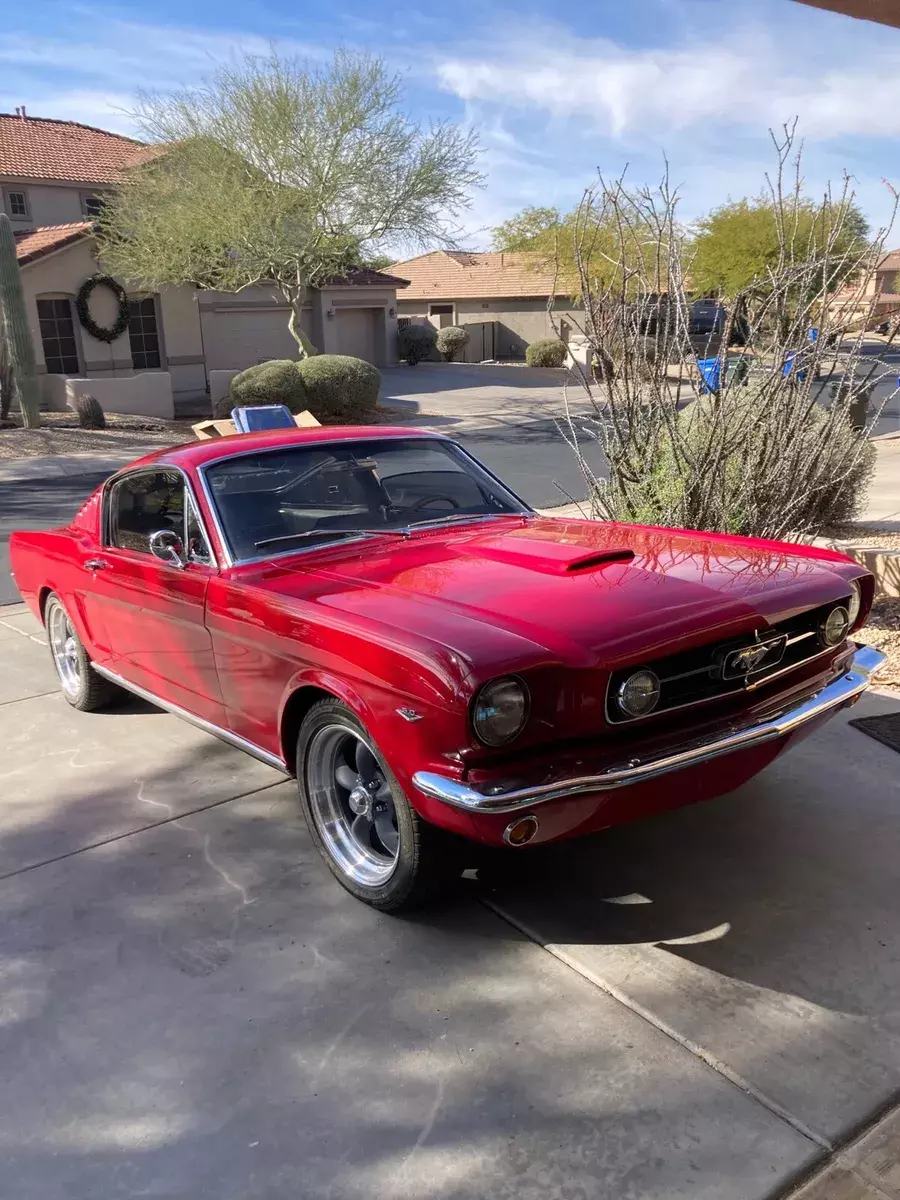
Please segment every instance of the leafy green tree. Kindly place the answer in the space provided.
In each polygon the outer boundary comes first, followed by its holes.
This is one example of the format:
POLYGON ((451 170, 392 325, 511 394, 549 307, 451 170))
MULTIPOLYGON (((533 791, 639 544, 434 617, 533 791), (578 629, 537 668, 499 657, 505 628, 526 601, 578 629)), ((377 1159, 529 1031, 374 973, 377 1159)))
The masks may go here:
POLYGON ((727 300, 749 290, 766 292, 771 286, 771 280, 793 264, 822 263, 817 280, 827 293, 835 290, 858 270, 859 259, 867 249, 868 224, 852 198, 816 203, 802 196, 788 196, 782 204, 776 204, 769 195, 756 198, 746 198, 719 206, 698 221, 692 247, 693 257, 689 270, 691 289, 696 294, 713 294, 727 300))
POLYGON ((633 269, 634 279, 644 279, 657 257, 658 234, 650 220, 646 218, 639 193, 629 194, 618 185, 589 189, 578 206, 569 213, 562 213, 554 207, 529 206, 492 230, 494 250, 531 253, 533 270, 544 273, 549 269, 556 269, 560 293, 580 298, 586 275, 594 288, 623 285, 626 291, 633 291, 628 283, 629 269, 633 269), (627 239, 623 241, 622 209, 629 209, 631 219, 627 239))
POLYGON ((400 84, 380 59, 339 50, 325 67, 272 55, 266 59, 249 56, 217 70, 206 84, 172 95, 142 94, 136 116, 144 135, 162 151, 132 170, 105 207, 98 234, 104 267, 137 285, 151 289, 188 283, 229 292, 266 284, 282 295, 290 309, 289 326, 303 356, 315 352, 299 325, 308 290, 381 253, 385 245, 453 243, 455 218, 468 206, 470 193, 483 179, 475 167, 479 149, 475 135, 446 122, 423 130, 402 112, 400 84))

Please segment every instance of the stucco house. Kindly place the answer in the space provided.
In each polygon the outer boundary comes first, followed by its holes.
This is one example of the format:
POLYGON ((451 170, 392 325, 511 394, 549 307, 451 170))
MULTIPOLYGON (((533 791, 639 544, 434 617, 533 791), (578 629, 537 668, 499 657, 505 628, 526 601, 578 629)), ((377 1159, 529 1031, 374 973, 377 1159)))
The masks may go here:
MULTIPOLYGON (((74 300, 85 281, 102 270, 96 256, 92 221, 100 212, 105 192, 114 186, 122 171, 154 151, 130 138, 76 123, 27 116, 22 108, 14 114, 0 114, 0 196, 14 228, 20 272, 46 404, 62 408, 66 378, 119 379, 152 372, 168 375, 174 400, 206 394, 212 372, 232 372, 271 358, 296 357, 296 345, 287 328, 288 310, 283 300, 264 287, 253 288, 234 294, 175 286, 150 295, 128 289, 130 327, 111 344, 94 338, 79 322, 74 300)), ((302 325, 320 352, 355 355, 381 366, 396 359, 396 292, 406 281, 378 271, 360 270, 311 294, 302 325)), ((96 288, 90 300, 91 315, 102 328, 113 325, 118 305, 110 289, 96 288)))
POLYGON ((526 252, 499 252, 479 253, 437 250, 391 265, 391 272, 410 282, 399 297, 397 309, 401 321, 429 321, 438 328, 454 324, 468 329, 471 335, 465 358, 472 362, 495 358, 522 359, 530 342, 556 336, 548 310, 548 301, 554 293, 554 317, 566 342, 582 323, 580 308, 561 289, 553 271, 542 264, 538 255, 526 252))

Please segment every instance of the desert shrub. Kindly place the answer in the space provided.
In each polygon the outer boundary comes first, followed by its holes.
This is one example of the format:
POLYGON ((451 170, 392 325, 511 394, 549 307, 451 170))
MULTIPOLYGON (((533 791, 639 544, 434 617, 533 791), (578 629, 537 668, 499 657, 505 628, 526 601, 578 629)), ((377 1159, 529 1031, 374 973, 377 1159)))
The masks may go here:
POLYGON ((411 324, 398 328, 398 354, 400 359, 406 361, 409 366, 414 366, 427 357, 436 346, 437 338, 437 332, 431 324, 411 324))
POLYGON ((436 345, 439 352, 444 356, 447 361, 454 361, 457 356, 463 352, 470 339, 468 331, 459 327, 450 326, 440 329, 437 335, 436 345))
POLYGON ((815 532, 852 521, 860 512, 875 465, 876 449, 863 432, 854 429, 845 404, 828 409, 815 402, 808 404, 801 427, 789 439, 779 435, 780 413, 757 389, 748 387, 724 392, 721 400, 710 397, 694 402, 678 414, 674 429, 662 426, 640 486, 618 500, 619 519, 654 525, 671 525, 753 535, 761 528, 780 529, 780 534, 815 532), (715 496, 714 519, 710 520, 709 496, 715 496))
POLYGON ((378 369, 366 361, 351 356, 320 354, 300 361, 298 368, 305 387, 308 408, 319 421, 330 424, 347 424, 370 419, 376 408, 381 379, 378 369))
POLYGON ((74 405, 80 427, 84 429, 104 429, 106 425, 104 412, 97 399, 91 395, 80 395, 75 398, 74 405))
POLYGON ((557 339, 540 339, 529 344, 526 350, 526 362, 528 366, 537 367, 561 367, 566 360, 567 350, 565 343, 557 339))
POLYGON ((292 360, 272 360, 248 368, 231 379, 229 394, 219 401, 215 408, 214 417, 227 418, 233 408, 269 404, 285 404, 293 414, 308 408, 305 387, 299 371, 299 363, 292 360))

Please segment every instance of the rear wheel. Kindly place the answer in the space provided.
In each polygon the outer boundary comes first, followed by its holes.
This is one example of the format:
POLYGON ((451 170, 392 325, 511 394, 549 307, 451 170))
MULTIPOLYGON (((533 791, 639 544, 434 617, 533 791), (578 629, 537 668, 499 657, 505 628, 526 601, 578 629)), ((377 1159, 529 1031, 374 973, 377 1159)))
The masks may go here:
POLYGON ((297 750, 297 778, 301 804, 312 837, 336 878, 353 896, 382 911, 396 913, 417 908, 432 900, 457 870, 456 839, 422 820, 409 803, 366 729, 343 703, 327 698, 312 706, 301 727, 297 750))
POLYGON ((47 600, 44 611, 44 619, 51 653, 63 695, 70 705, 81 711, 94 711, 107 705, 120 693, 120 689, 100 676, 95 672, 85 649, 60 599, 52 593, 47 600))

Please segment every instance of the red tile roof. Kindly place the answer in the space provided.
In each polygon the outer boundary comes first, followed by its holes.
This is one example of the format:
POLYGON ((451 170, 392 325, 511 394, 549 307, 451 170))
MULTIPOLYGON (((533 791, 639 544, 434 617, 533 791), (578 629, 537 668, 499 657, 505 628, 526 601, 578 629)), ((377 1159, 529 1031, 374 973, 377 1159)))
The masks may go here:
POLYGON ((875 269, 879 271, 894 270, 900 270, 900 250, 893 250, 885 254, 878 262, 875 269))
POLYGON ((327 286, 355 286, 362 285, 406 287, 409 281, 373 268, 360 268, 349 271, 346 275, 332 277, 327 282, 327 286))
POLYGON ((123 169, 155 153, 155 148, 127 137, 74 122, 0 113, 0 175, 39 179, 53 179, 99 184, 117 182, 123 169))
POLYGON ((92 226, 91 222, 84 221, 60 225, 42 227, 31 230, 19 232, 14 235, 16 246, 17 260, 20 267, 73 243, 90 233, 92 226))
POLYGON ((403 300, 472 299, 539 297, 565 293, 566 288, 540 256, 526 252, 504 252, 476 253, 440 250, 392 264, 391 271, 409 280, 410 285, 403 295, 403 300))

